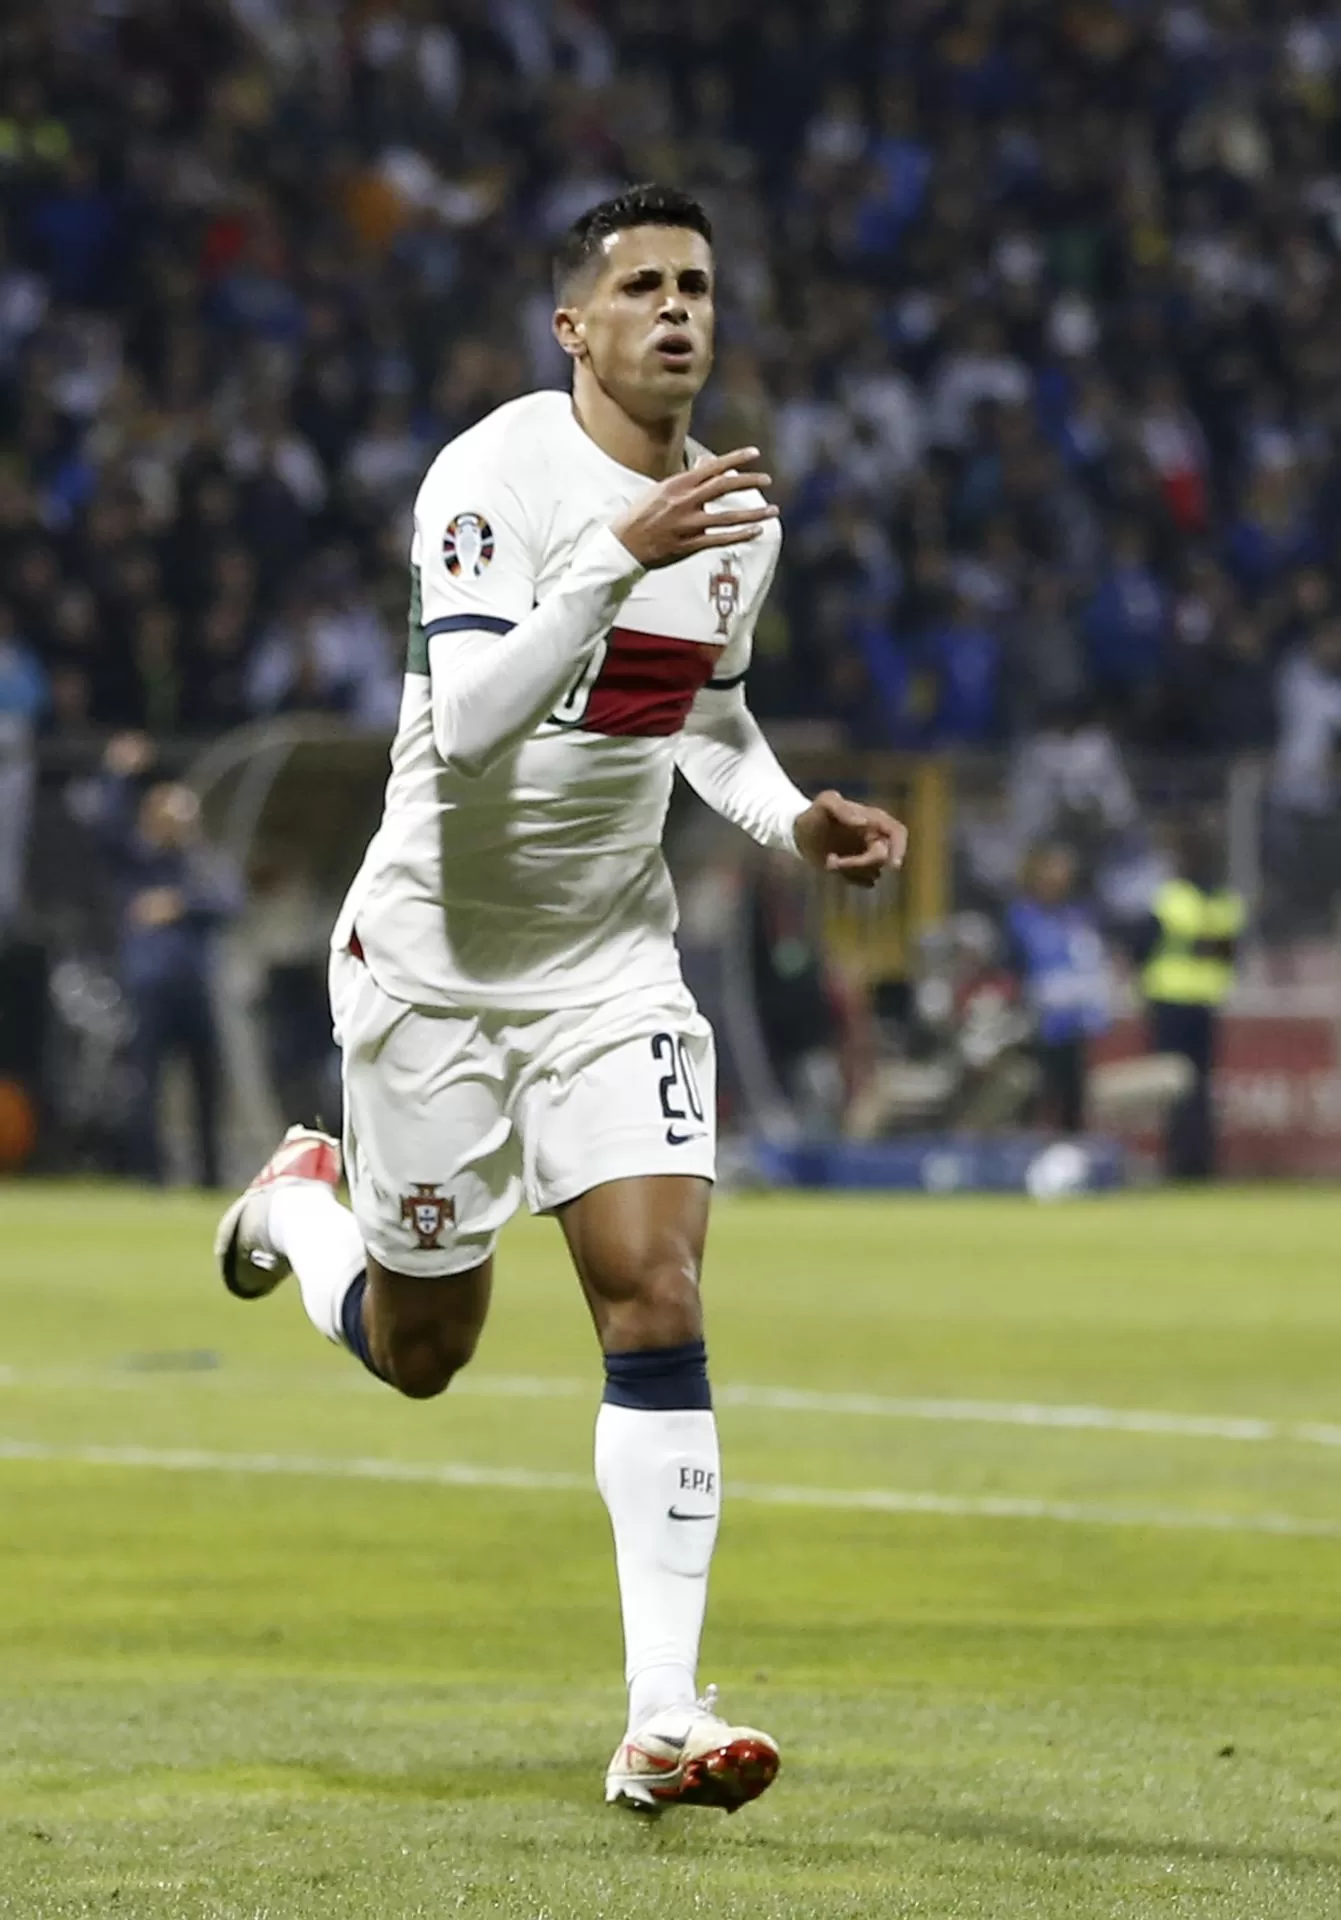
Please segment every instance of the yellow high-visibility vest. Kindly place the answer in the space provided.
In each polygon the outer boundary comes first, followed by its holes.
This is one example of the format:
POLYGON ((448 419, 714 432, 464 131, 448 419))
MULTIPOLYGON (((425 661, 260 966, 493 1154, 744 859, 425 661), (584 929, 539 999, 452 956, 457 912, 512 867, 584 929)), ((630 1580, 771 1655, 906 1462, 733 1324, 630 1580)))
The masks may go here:
POLYGON ((1217 1005, 1226 998, 1234 983, 1233 961, 1196 953, 1197 942, 1233 940, 1242 932, 1246 913, 1241 895, 1228 890, 1208 894, 1187 880, 1173 878, 1160 887, 1151 906, 1161 929, 1159 941, 1141 976, 1146 1000, 1187 1004, 1217 1005))
POLYGON ((58 163, 69 155, 72 146, 70 134, 61 122, 46 118, 30 130, 26 130, 10 117, 0 118, 0 162, 10 167, 31 158, 50 164, 58 163))

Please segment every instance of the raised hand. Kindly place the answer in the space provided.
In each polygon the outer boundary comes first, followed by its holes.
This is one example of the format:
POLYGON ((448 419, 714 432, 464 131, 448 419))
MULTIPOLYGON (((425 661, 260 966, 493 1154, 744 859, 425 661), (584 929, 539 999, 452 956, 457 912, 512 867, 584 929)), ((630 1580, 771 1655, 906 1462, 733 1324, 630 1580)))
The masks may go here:
POLYGON ((759 448, 747 447, 702 461, 696 466, 661 482, 611 525, 611 531, 643 567, 658 568, 705 549, 739 544, 759 537, 763 524, 778 517, 777 506, 734 506, 712 512, 711 503, 729 494, 766 488, 772 483, 769 474, 751 470, 751 464, 759 459, 759 448))

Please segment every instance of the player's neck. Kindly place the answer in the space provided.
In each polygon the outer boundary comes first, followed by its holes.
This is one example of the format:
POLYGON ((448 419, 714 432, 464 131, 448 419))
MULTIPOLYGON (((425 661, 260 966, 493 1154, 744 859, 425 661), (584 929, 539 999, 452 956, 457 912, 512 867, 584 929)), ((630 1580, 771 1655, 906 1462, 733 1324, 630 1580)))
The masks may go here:
POLYGON ((580 427, 610 459, 653 480, 661 480, 683 470, 690 417, 690 406, 652 422, 637 421, 595 381, 579 378, 574 383, 573 412, 580 427))

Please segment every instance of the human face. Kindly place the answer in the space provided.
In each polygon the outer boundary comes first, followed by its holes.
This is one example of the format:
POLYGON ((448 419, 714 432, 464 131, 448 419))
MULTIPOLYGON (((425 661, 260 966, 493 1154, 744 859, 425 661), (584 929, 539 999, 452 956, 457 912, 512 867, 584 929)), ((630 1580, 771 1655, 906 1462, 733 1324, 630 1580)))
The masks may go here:
POLYGON ((186 845, 194 838, 199 812, 197 799, 193 791, 178 783, 160 782, 151 788, 142 801, 140 817, 141 830, 146 840, 158 847, 176 849, 186 845))
POLYGON ((1035 897, 1047 905, 1059 904, 1066 900, 1072 892, 1075 874, 1075 866, 1071 854, 1064 848, 1053 848, 1038 856, 1033 877, 1035 897))
POLYGON ((634 419, 649 422, 672 415, 689 405, 705 383, 712 366, 714 321, 712 252, 704 237, 689 229, 643 226, 620 230, 605 243, 603 261, 595 279, 581 286, 575 300, 555 315, 555 332, 567 353, 588 366, 598 385, 634 419))

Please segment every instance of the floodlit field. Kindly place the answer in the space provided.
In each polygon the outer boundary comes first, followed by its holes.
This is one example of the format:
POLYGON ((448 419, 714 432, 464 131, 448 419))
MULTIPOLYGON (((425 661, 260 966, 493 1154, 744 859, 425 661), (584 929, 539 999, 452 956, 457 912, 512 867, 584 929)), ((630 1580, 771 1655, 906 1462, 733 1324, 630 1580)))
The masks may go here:
POLYGON ((402 1405, 310 1332, 292 1288, 253 1308, 228 1300, 210 1269, 211 1203, 78 1188, 0 1188, 0 1914, 26 1920, 326 1920, 495 1915, 511 1920, 839 1920, 851 1915, 949 1920, 1314 1920, 1341 1914, 1341 1196, 1289 1193, 1131 1198, 1042 1209, 1008 1201, 728 1200, 716 1219, 708 1280, 729 1494, 703 1666, 732 1711, 776 1731, 785 1756, 778 1786, 737 1818, 684 1813, 650 1828, 602 1808, 600 1777, 621 1725, 617 1629, 605 1518, 587 1476, 597 1359, 553 1228, 526 1222, 505 1240, 496 1314, 471 1378, 440 1403, 402 1405))

